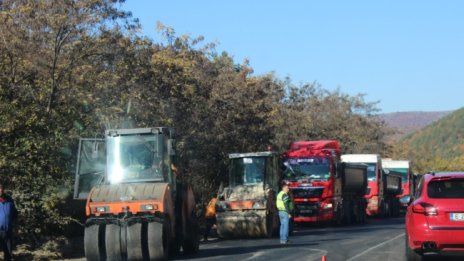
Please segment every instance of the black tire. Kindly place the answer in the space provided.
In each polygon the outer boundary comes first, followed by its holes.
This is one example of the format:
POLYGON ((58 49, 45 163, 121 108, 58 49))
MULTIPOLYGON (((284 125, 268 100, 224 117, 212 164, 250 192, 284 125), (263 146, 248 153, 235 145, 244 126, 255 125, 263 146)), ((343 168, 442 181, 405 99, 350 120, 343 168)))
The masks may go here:
POLYGON ((92 225, 85 228, 84 235, 84 248, 86 259, 89 261, 102 261, 106 260, 105 249, 105 225, 92 225))
POLYGON ((174 238, 170 240, 169 247, 169 255, 175 255, 179 253, 180 253, 182 243, 174 238))
POLYGON ((379 211, 378 216, 381 218, 385 218, 387 215, 386 211, 385 201, 380 201, 379 211))
POLYGON ((289 220, 289 236, 293 236, 294 234, 294 220, 293 215, 289 220))
POLYGON ((341 226, 343 224, 342 213, 342 207, 339 205, 338 205, 334 214, 335 216, 334 220, 333 221, 333 225, 336 226, 341 226))
POLYGON ((345 208, 344 215, 345 213, 345 224, 349 226, 350 225, 352 224, 352 216, 353 216, 352 212, 353 208, 352 209, 351 203, 348 203, 345 208))
POLYGON ((107 260, 113 260, 118 261, 122 260, 121 243, 121 228, 119 225, 113 224, 109 224, 107 226, 106 224, 105 239, 106 254, 107 260))
POLYGON ((408 244, 408 236, 406 233, 405 240, 405 252, 406 260, 409 261, 419 261, 424 260, 422 256, 410 248, 408 244))
POLYGON ((264 236, 268 238, 272 238, 274 234, 274 222, 273 213, 270 212, 266 217, 266 232, 264 236))
POLYGON ((130 261, 142 261, 144 260, 143 255, 143 246, 144 244, 142 234, 142 224, 140 223, 135 223, 127 227, 127 260, 130 261))
POLYGON ((186 231, 186 239, 185 237, 182 243, 182 246, 184 254, 190 255, 191 254, 197 253, 199 249, 199 226, 197 217, 193 214, 192 214, 188 222, 187 223, 187 227, 183 229, 187 230, 186 231))
POLYGON ((385 203, 385 212, 386 216, 384 217, 389 218, 392 216, 392 208, 391 203, 392 202, 388 201, 386 202, 385 203))
POLYGON ((169 251, 169 227, 160 223, 156 222, 149 222, 147 228, 147 242, 148 256, 148 260, 152 261, 157 260, 163 260, 167 259, 169 251))
POLYGON ((398 200, 395 200, 394 206, 393 209, 393 217, 399 217, 400 215, 400 204, 398 200))
POLYGON ((367 217, 366 208, 365 204, 361 204, 362 208, 361 206, 360 215, 361 220, 360 222, 361 224, 365 224, 366 222, 367 217))

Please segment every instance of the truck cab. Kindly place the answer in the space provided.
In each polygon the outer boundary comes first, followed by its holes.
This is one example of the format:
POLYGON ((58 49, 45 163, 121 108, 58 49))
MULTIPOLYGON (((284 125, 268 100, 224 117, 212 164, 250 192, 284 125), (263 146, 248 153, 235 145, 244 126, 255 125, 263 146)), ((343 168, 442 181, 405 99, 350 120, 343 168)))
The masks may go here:
POLYGON ((365 166, 340 164, 340 144, 334 140, 320 140, 318 141, 296 141, 291 143, 288 150, 282 156, 282 163, 284 180, 289 186, 295 207, 293 218, 295 222, 335 222, 340 224, 344 221, 350 224, 352 220, 362 223, 364 219, 365 207, 365 201, 364 196, 367 185, 366 170, 365 166))

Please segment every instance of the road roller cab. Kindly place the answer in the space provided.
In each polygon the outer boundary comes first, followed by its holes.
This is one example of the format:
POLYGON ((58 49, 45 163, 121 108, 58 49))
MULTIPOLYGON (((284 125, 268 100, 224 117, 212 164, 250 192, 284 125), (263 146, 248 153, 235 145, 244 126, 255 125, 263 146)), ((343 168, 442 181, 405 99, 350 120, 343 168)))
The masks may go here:
POLYGON ((182 247, 185 253, 195 253, 198 249, 198 224, 194 211, 195 203, 192 188, 182 182, 182 178, 177 172, 174 162, 175 153, 173 148, 172 129, 164 127, 157 128, 121 129, 107 130, 104 139, 80 139, 74 197, 78 199, 87 199, 84 245, 87 260, 157 260, 167 258, 169 252, 176 252, 182 247))
POLYGON ((278 215, 275 200, 276 194, 279 190, 279 184, 281 180, 279 165, 279 155, 275 152, 257 152, 255 153, 238 153, 229 155, 229 183, 227 187, 220 189, 216 206, 217 227, 218 235, 223 238, 230 237, 255 237, 272 236, 279 226, 278 215))

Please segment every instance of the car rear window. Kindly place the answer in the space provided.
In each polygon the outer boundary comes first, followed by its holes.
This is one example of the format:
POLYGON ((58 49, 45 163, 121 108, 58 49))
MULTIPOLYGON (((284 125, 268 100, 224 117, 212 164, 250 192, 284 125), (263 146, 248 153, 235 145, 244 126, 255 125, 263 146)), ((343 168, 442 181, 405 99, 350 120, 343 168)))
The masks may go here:
POLYGON ((464 198, 464 180, 460 179, 458 180, 447 180, 431 181, 428 185, 427 191, 428 195, 428 197, 433 198, 464 198))

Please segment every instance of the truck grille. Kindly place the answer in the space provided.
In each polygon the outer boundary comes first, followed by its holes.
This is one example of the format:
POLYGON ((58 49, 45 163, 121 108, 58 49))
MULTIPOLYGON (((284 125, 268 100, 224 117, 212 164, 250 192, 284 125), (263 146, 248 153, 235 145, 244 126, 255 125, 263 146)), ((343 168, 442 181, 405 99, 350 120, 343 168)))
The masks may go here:
POLYGON ((314 188, 308 187, 310 188, 292 188, 291 190, 294 198, 319 198, 321 197, 323 192, 323 188, 314 188))
POLYGON ((300 203, 295 205, 296 214, 299 216, 314 216, 318 214, 319 212, 319 203, 315 202, 317 203, 300 203))

